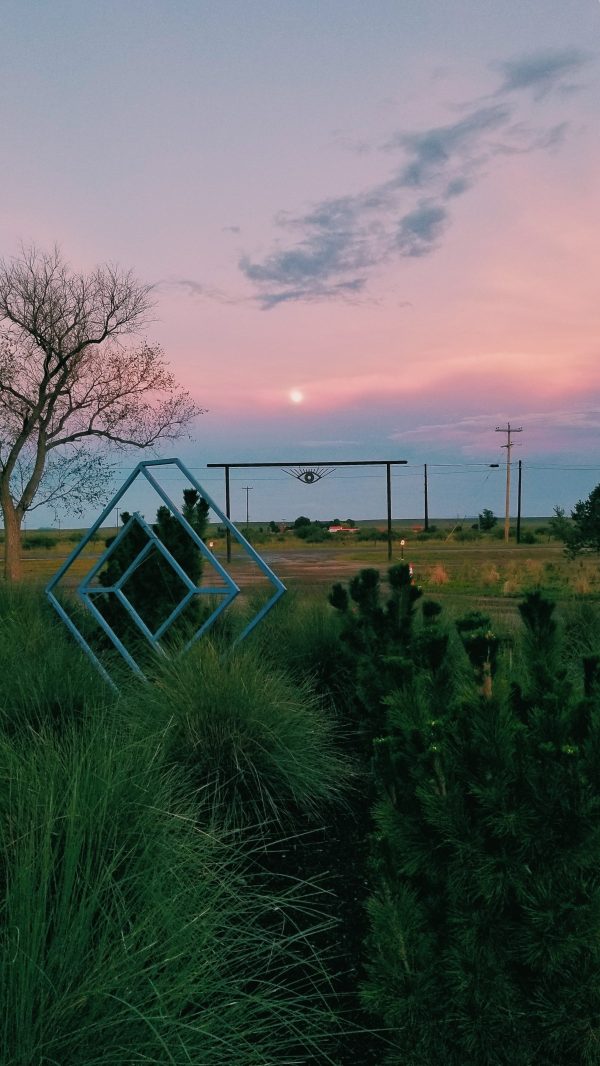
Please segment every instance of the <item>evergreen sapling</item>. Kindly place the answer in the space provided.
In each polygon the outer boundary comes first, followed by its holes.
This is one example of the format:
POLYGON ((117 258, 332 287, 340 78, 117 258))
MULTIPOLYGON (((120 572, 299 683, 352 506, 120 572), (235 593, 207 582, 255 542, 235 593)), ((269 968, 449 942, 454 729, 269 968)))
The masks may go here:
POLYGON ((588 656, 582 696, 562 666, 560 641, 551 603, 535 592, 521 605, 527 673, 519 686, 496 679, 493 694, 483 682, 495 672, 496 656, 487 619, 472 619, 461 629, 472 670, 469 692, 460 676, 452 683, 451 644, 438 664, 420 665, 388 698, 386 732, 375 745, 376 808, 367 970, 362 1002, 392 1032, 395 1046, 387 1061, 395 1066, 511 1066, 591 1064, 600 1062, 600 818, 600 694, 598 657, 588 656))

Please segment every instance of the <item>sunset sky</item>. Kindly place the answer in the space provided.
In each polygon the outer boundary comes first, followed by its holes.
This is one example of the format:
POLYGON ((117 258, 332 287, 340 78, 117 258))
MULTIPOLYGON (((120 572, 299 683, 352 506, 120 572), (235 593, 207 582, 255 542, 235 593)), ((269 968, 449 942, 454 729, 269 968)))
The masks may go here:
MULTIPOLYGON (((408 459, 393 481, 397 517, 421 513, 423 463, 431 466, 430 513, 450 516, 504 509, 504 475, 487 464, 505 461, 497 425, 522 426, 513 458, 523 460, 525 514, 549 515, 556 503, 569 509, 600 481, 600 0, 117 0, 5 0, 2 6, 0 255, 9 256, 31 242, 48 249, 57 241, 76 270, 115 260, 155 286, 156 318, 147 335, 162 345, 179 379, 207 411, 194 426, 194 442, 171 446, 222 501, 222 479, 202 469, 209 462, 408 459)), ((242 484, 252 485, 252 518, 382 516, 386 492, 380 475, 357 479, 340 470, 311 487, 275 470, 235 475, 234 518, 243 515, 242 484)))

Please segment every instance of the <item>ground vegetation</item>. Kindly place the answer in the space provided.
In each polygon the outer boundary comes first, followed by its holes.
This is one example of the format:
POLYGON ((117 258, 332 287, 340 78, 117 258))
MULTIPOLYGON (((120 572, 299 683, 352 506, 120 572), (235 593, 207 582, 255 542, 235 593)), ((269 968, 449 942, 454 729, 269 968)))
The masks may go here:
POLYGON ((152 665, 146 683, 126 677, 118 701, 31 588, 0 588, 0 772, 2 1040, 10 1066, 52 1059, 67 1064, 136 1061, 272 1064, 280 1061, 369 1066, 530 1066, 593 1066, 598 1062, 600 863, 600 613, 593 593, 568 594, 561 585, 563 571, 583 574, 594 560, 562 558, 558 545, 534 546, 544 562, 506 547, 488 548, 477 565, 487 567, 489 587, 506 586, 514 565, 514 617, 490 616, 483 598, 455 588, 480 547, 436 547, 439 587, 424 563, 425 591, 407 564, 362 568, 330 589, 299 590, 285 598, 239 649, 231 649, 230 632, 152 665), (558 606, 543 587, 554 576, 558 606))

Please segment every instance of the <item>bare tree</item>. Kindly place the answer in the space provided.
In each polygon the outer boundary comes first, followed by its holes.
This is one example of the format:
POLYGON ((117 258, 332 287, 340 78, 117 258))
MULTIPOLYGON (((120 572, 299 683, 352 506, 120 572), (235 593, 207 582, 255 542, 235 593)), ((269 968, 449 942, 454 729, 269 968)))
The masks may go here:
POLYGON ((178 389, 160 348, 141 341, 126 347, 122 338, 139 332, 146 325, 152 304, 149 287, 138 282, 131 273, 111 266, 101 266, 88 275, 73 273, 58 249, 46 254, 33 247, 11 261, 0 260, 0 501, 5 527, 5 579, 16 580, 21 576, 20 530, 25 512, 42 503, 68 502, 71 510, 101 500, 107 479, 107 466, 97 444, 141 448, 178 437, 200 410, 185 391, 178 389))

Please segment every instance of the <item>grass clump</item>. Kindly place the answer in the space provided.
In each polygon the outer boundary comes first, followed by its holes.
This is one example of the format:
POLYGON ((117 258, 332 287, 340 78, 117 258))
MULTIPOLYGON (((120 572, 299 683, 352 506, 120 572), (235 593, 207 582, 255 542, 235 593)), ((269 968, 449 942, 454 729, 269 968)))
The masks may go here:
POLYGON ((108 690, 34 589, 4 588, 0 595, 0 866, 0 1041, 2 1066, 122 1066, 133 1063, 221 1066, 265 1066, 276 1063, 330 1063, 338 1027, 327 962, 333 941, 330 894, 298 875, 276 879, 250 859, 264 838, 240 827, 240 807, 250 794, 247 821, 297 803, 311 809, 335 794, 345 766, 329 749, 333 732, 309 694, 241 658, 222 661, 214 648, 165 666, 150 685, 135 681, 120 699, 108 690), (220 801, 218 823, 212 803, 216 790, 220 801))
POLYGON ((566 604, 563 611, 563 622, 566 648, 570 657, 575 658, 595 654, 600 654, 600 610, 598 604, 581 598, 575 598, 566 604))
POLYGON ((242 647, 224 654, 213 644, 205 640, 181 658, 163 660, 156 664, 151 686, 134 688, 127 699, 130 712, 162 729, 170 761, 184 771, 190 786, 215 802, 222 818, 229 824, 259 825, 265 822, 289 823, 296 813, 315 814, 338 797, 349 776, 348 765, 336 749, 335 725, 306 681, 301 684, 261 659, 255 649, 242 647))
POLYGON ((78 719, 91 707, 110 698, 108 689, 102 682, 93 666, 69 637, 62 623, 35 586, 0 585, 0 723, 0 728, 12 731, 22 728, 37 728, 44 723, 59 726, 63 721, 78 719))
POLYGON ((291 591, 263 621, 252 636, 252 646, 258 648, 258 653, 264 660, 272 663, 274 669, 283 669, 302 684, 309 680, 316 691, 339 713, 344 712, 352 685, 352 674, 341 652, 340 638, 343 626, 338 613, 322 599, 291 591))
POLYGON ((266 883, 246 883, 237 851, 223 839, 197 829, 197 812, 181 799, 181 782, 164 771, 154 737, 134 740, 110 715, 80 728, 0 742, 0 834, 4 858, 2 905, 0 912, 0 1036, 5 1066, 148 1063, 240 1066, 285 1061, 328 1062, 327 1048, 335 1026, 327 998, 327 975, 321 962, 308 945, 324 922, 316 892, 296 883, 282 893, 273 893, 266 883), (296 979, 301 965, 312 981, 296 979))

